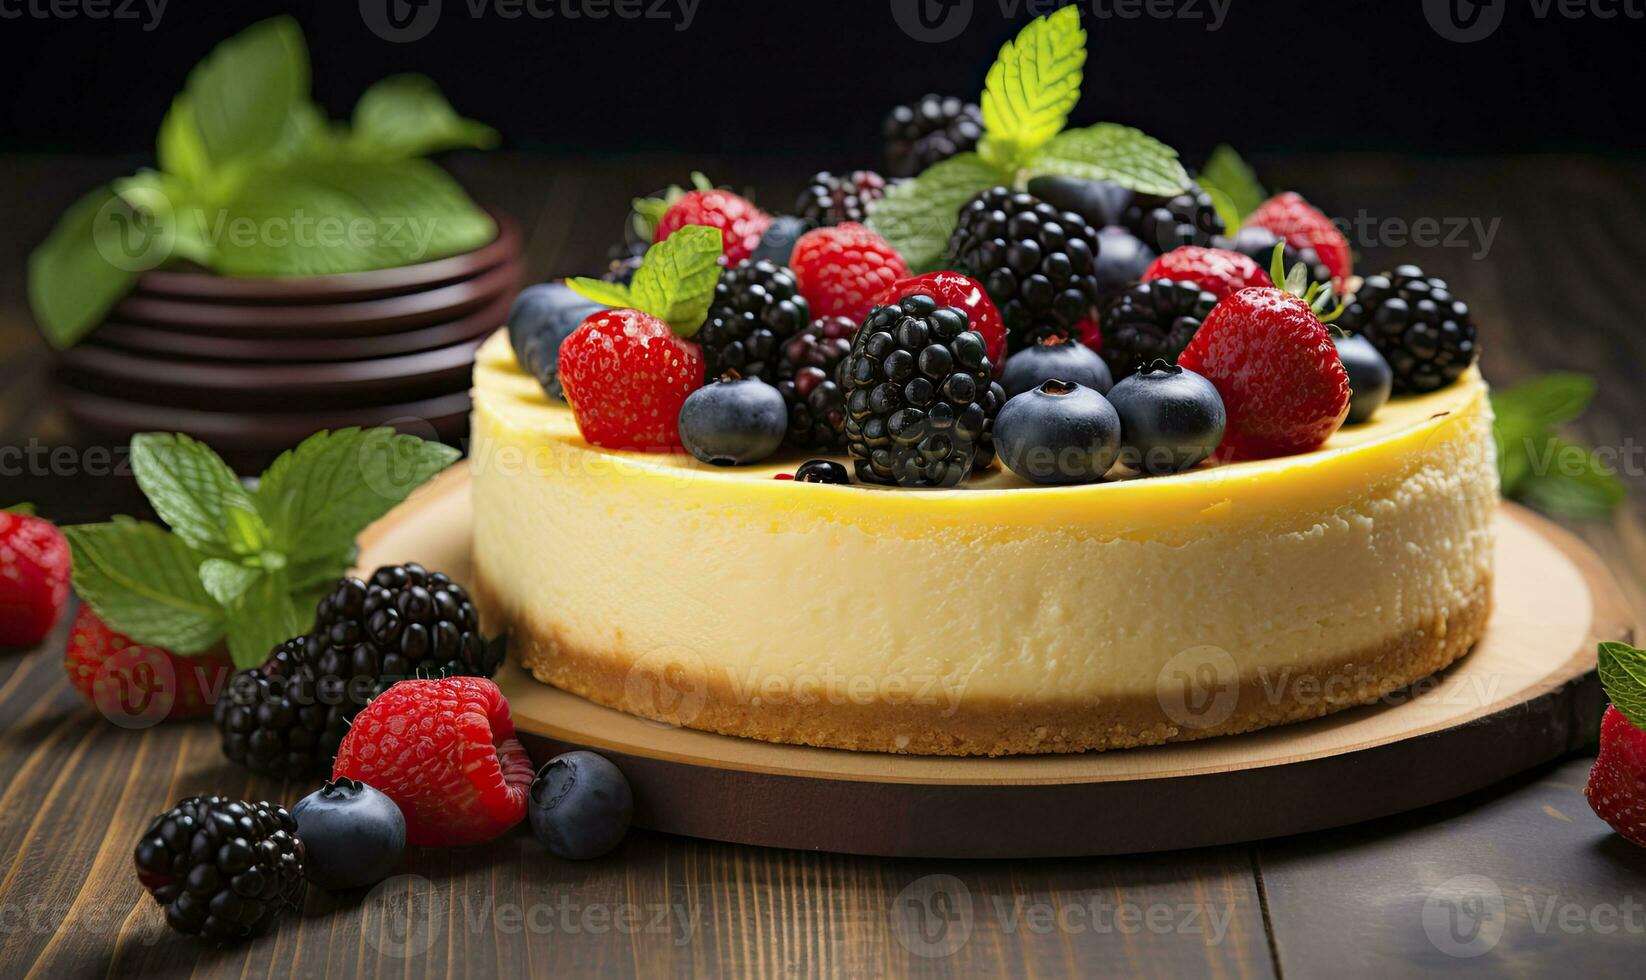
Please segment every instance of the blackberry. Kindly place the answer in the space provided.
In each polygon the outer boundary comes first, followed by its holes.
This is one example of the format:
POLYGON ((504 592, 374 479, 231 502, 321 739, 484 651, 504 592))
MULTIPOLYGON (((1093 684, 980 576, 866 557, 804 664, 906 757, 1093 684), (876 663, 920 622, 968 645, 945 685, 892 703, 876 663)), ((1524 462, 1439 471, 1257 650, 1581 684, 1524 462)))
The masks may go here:
POLYGON ((1103 343, 1101 352, 1117 382, 1133 374, 1143 365, 1159 358, 1173 364, 1217 303, 1217 297, 1192 282, 1179 282, 1168 279, 1156 279, 1135 285, 1119 293, 1104 310, 1100 320, 1103 343))
POLYGON ((608 251, 608 268, 600 277, 605 281, 624 284, 630 284, 635 273, 640 266, 650 243, 639 241, 626 241, 612 246, 608 251))
POLYGON ((811 459, 801 464, 794 473, 795 482, 841 485, 849 485, 851 480, 844 466, 837 462, 825 459, 811 459))
POLYGON ((861 326, 840 373, 847 404, 846 442, 861 481, 910 487, 956 487, 983 457, 992 462, 993 450, 989 423, 1004 401, 1004 392, 994 380, 983 336, 971 328, 964 310, 941 306, 929 295, 915 294, 875 308, 861 326))
MULTIPOLYGON (((1243 226, 1232 236, 1219 236, 1214 239, 1215 247, 1244 254, 1256 261, 1265 271, 1270 269, 1275 245, 1285 241, 1272 230, 1255 226, 1243 226)), ((1313 248, 1298 249, 1288 244, 1284 244, 1282 255, 1283 268, 1289 271, 1298 263, 1303 263, 1308 273, 1310 283, 1323 283, 1329 286, 1333 283, 1332 273, 1313 248)))
POLYGON ((814 174, 796 201, 795 210, 798 217, 817 226, 831 226, 846 222, 863 223, 867 216, 867 205, 885 196, 886 180, 874 171, 855 171, 847 175, 837 176, 825 171, 814 174))
POLYGON ((316 638, 308 636, 291 639, 277 648, 263 665, 236 673, 213 710, 224 754, 230 761, 273 776, 298 778, 327 773, 351 719, 372 692, 370 683, 349 683, 336 677, 323 680, 314 665, 318 644, 316 638))
POLYGON ((834 451, 843 447, 846 418, 844 396, 838 382, 838 367, 850 352, 858 327, 849 317, 821 317, 785 343, 782 350, 777 387, 788 407, 788 445, 802 449, 834 451))
MULTIPOLYGON (((1122 213, 1122 224, 1153 250, 1162 254, 1184 245, 1209 246, 1214 238, 1224 232, 1225 227, 1208 193, 1196 183, 1183 192, 1168 198, 1138 194, 1122 213)), ((1267 260, 1260 263, 1267 269, 1267 260)))
POLYGON ((1477 334, 1467 304, 1453 296, 1445 280, 1425 275, 1418 266, 1403 265, 1388 273, 1367 277, 1337 324, 1346 330, 1364 337, 1384 356, 1393 372, 1394 394, 1418 394, 1437 390, 1457 380, 1478 359, 1477 334))
POLYGON ((717 378, 729 372, 770 381, 776 379, 781 344, 808 325, 811 311, 805 298, 799 294, 796 277, 790 269, 766 260, 745 260, 720 276, 705 322, 693 338, 704 350, 707 378, 717 378))
POLYGON ((1009 349, 1021 349, 1052 333, 1077 336, 1079 322, 1089 316, 1100 295, 1095 271, 1099 240, 1097 234, 1079 214, 1059 210, 1027 193, 1014 192, 1005 187, 994 187, 977 195, 961 209, 949 243, 949 267, 982 282, 1001 315, 1009 337, 1009 349))
POLYGON ((912 104, 895 106, 885 118, 882 129, 888 173, 894 177, 911 177, 933 164, 961 153, 975 149, 983 131, 982 113, 978 105, 954 97, 929 94, 912 104))
POLYGON ((265 802, 250 803, 219 796, 187 798, 154 819, 135 846, 134 857, 140 882, 164 909, 167 922, 178 931, 218 942, 246 939, 266 932, 284 909, 299 907, 305 886, 303 842, 298 838, 296 822, 285 808, 265 802))

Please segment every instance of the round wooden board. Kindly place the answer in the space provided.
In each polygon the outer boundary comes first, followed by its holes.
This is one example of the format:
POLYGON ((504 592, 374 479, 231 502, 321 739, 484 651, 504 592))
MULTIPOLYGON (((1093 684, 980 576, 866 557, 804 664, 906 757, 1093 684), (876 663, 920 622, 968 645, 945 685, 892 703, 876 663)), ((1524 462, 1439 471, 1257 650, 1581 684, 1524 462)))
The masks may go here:
MULTIPOLYGON (((1223 844, 1318 830, 1402 812, 1469 793, 1594 741, 1604 700, 1594 673, 1596 640, 1633 637, 1633 619, 1613 580, 1597 558, 1575 537, 1523 508, 1506 504, 1499 517, 1495 610, 1486 638, 1453 669, 1382 702, 1310 722, 1240 735, 1145 749, 992 759, 900 756, 780 745, 664 726, 601 707, 539 683, 511 663, 498 677, 528 748, 539 762, 560 751, 585 747, 609 756, 622 768, 636 791, 636 824, 671 833, 747 844, 904 857, 1013 858, 1118 854, 1223 844)), ((415 495, 364 537, 361 567, 414 560, 464 579, 471 566, 467 467, 461 465, 415 495)))

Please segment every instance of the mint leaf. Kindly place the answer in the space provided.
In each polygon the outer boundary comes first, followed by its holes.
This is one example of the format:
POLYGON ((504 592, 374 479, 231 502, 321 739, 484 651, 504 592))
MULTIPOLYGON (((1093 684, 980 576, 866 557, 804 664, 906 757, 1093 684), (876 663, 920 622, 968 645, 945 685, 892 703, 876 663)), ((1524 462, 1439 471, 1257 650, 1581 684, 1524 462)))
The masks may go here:
POLYGON ((1597 653, 1599 675, 1603 688, 1612 704, 1635 727, 1646 730, 1646 651, 1622 642, 1602 642, 1597 653))
POLYGON ((21 502, 4 508, 0 508, 0 512, 9 513, 24 516, 35 516, 36 509, 34 504, 27 502, 21 502))
POLYGON ((111 187, 104 186, 84 196, 65 212, 44 242, 31 253, 28 266, 29 299, 34 317, 47 340, 59 350, 73 345, 102 320, 107 313, 131 288, 137 276, 137 266, 116 265, 99 250, 96 231, 99 221, 107 221, 120 202, 111 187))
POLYGON ((942 263, 960 208, 975 195, 1005 180, 1005 176, 975 153, 962 153, 933 165, 916 178, 891 185, 883 198, 871 204, 867 225, 888 240, 915 272, 931 271, 942 263))
POLYGON ((256 507, 271 530, 271 547, 297 566, 316 559, 331 559, 349 546, 360 531, 405 499, 411 492, 457 460, 460 455, 455 449, 383 428, 349 429, 318 433, 279 457, 262 476, 255 497, 256 507))
POLYGON ((573 277, 566 280, 567 287, 587 299, 612 307, 627 308, 632 305, 631 291, 627 285, 586 277, 573 277))
POLYGON ((256 510, 252 498, 226 463, 209 447, 183 434, 141 433, 132 438, 130 462, 137 482, 155 511, 170 528, 190 546, 206 554, 251 553, 261 549, 267 541, 257 543, 248 553, 230 547, 230 525, 231 511, 256 517, 256 510))
POLYGON ((1112 182, 1137 192, 1162 196, 1177 194, 1188 184, 1189 178, 1173 149, 1133 128, 1113 123, 1099 123, 1093 126, 1065 131, 1054 138, 1033 155, 1025 167, 1031 176, 1052 174, 1112 182))
POLYGON ((639 268, 634 274, 630 291, 631 304, 636 308, 665 320, 677 335, 686 338, 694 336, 704 321, 721 272, 720 258, 723 251, 722 231, 712 227, 688 225, 675 231, 666 239, 648 249, 639 268))
POLYGON ((227 646, 237 668, 245 669, 262 664, 276 647, 290 638, 302 634, 311 623, 306 621, 277 575, 258 574, 247 589, 228 607, 227 646))
POLYGON ((74 558, 73 579, 75 590, 110 628, 142 643, 152 644, 180 654, 200 653, 216 645, 224 636, 225 622, 222 609, 203 586, 198 574, 205 558, 177 536, 154 524, 118 517, 111 523, 64 527, 74 558))
POLYGON ((1255 177, 1255 173, 1233 148, 1225 144, 1215 148, 1198 176, 1198 181, 1213 197, 1215 202, 1220 194, 1226 202, 1234 220, 1223 214, 1227 234, 1233 234, 1248 215, 1257 209, 1269 195, 1255 177))
POLYGON ((982 157, 1003 170, 1011 170, 1060 131, 1078 100, 1086 54, 1086 35, 1080 24, 1078 6, 1071 5, 1029 22, 1013 41, 1005 42, 987 75, 980 102, 986 131, 979 151, 982 157))
POLYGON ((634 198, 630 207, 633 213, 635 231, 643 241, 655 238, 657 228, 669 208, 684 192, 677 187, 671 187, 664 197, 652 198, 634 198))
POLYGON ((1524 502, 1555 516, 1586 520, 1604 520, 1626 498, 1626 490, 1617 476, 1601 467, 1593 452, 1580 445, 1556 436, 1551 436, 1540 465, 1524 476, 1517 487, 1517 494, 1524 502))
POLYGON ((191 71, 185 87, 206 159, 213 168, 238 160, 253 160, 279 142, 286 119, 296 105, 307 101, 310 81, 307 49, 300 29, 292 18, 283 16, 260 22, 218 45, 191 71))
POLYGON ((255 582, 266 573, 260 569, 247 566, 226 559, 208 558, 202 564, 199 570, 201 582, 207 593, 222 606, 228 607, 240 599, 255 582))
POLYGON ((204 184, 211 172, 211 163, 194 112, 193 104, 188 95, 180 94, 175 99, 162 121, 156 140, 157 161, 161 170, 191 184, 204 184))
POLYGON ((1494 413, 1500 416, 1513 416, 1545 426, 1560 425, 1577 419, 1586 411, 1596 391, 1596 384, 1593 378, 1578 373, 1556 372, 1545 374, 1507 389, 1495 390, 1490 395, 1494 413))
POLYGON ((458 116, 431 79, 419 74, 402 74, 383 79, 370 87, 356 105, 353 115, 353 130, 349 140, 350 152, 360 158, 385 161, 417 156, 454 148, 490 148, 498 143, 498 133, 489 126, 458 116))

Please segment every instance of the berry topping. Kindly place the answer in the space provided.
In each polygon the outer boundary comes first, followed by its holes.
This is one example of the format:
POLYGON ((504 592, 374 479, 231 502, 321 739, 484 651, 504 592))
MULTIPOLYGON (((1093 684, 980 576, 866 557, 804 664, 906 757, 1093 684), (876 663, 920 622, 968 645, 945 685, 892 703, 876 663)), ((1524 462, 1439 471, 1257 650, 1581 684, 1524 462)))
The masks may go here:
POLYGON ((798 278, 801 294, 809 301, 813 316, 842 316, 860 322, 894 282, 909 275, 909 269, 902 258, 885 239, 863 225, 849 222, 832 227, 816 229, 803 235, 794 248, 792 266, 798 278))
POLYGON ((1032 482, 1045 485, 1068 485, 1090 483, 1102 479, 1118 458, 1122 422, 1104 395, 1082 385, 1059 380, 1050 380, 1009 400, 1000 412, 994 427, 1000 457, 1006 468, 1032 482))
POLYGON ((283 910, 299 908, 305 887, 304 869, 305 851, 293 817, 282 807, 265 802, 252 803, 216 796, 187 798, 154 819, 135 846, 134 857, 139 880, 164 909, 167 922, 173 929, 216 942, 244 940, 267 932, 283 910))
POLYGON ((743 197, 728 191, 717 189, 688 191, 668 207, 658 222, 653 242, 662 242, 680 228, 686 226, 706 226, 721 230, 723 252, 726 264, 733 266, 747 258, 759 244, 771 221, 770 217, 743 197))
POLYGON ((1157 358, 1173 362, 1195 335, 1218 302, 1217 298, 1194 283, 1157 279, 1130 287, 1115 297, 1104 310, 1101 317, 1102 354, 1116 379, 1123 379, 1157 358))
POLYGON ((1126 229, 1115 225, 1099 229, 1099 248, 1095 271, 1099 291, 1105 302, 1119 291, 1140 281, 1156 257, 1156 253, 1126 229))
POLYGON ((327 781, 322 788, 302 799, 290 810, 306 852, 306 874, 310 881, 331 891, 370 886, 388 876, 398 864, 405 846, 406 820, 396 804, 383 793, 354 779, 327 781))
POLYGON ((211 699, 233 674, 233 663, 221 648, 201 655, 181 656, 152 645, 140 644, 110 629, 88 605, 82 605, 74 620, 65 655, 65 666, 70 682, 103 716, 117 723, 137 723, 205 717, 212 713, 211 699))
POLYGON ((69 545, 62 533, 50 522, 27 513, 0 509, 0 648, 32 646, 44 639, 60 619, 70 592, 71 557, 69 545))
POLYGON ((1081 215, 1089 225, 1099 229, 1119 225, 1127 207, 1133 199, 1133 192, 1112 182, 1057 175, 1033 177, 1026 184, 1028 193, 1063 211, 1071 211, 1081 215))
POLYGON ((612 246, 608 251, 608 266, 600 278, 604 281, 623 284, 630 284, 634 274, 643 263, 643 258, 649 243, 641 241, 626 241, 612 246))
POLYGON ((1223 438, 1226 424, 1225 408, 1217 389, 1205 377, 1163 361, 1157 361, 1116 384, 1108 396, 1120 418, 1123 436, 1120 461, 1134 471, 1153 475, 1173 473, 1189 469, 1212 455, 1223 438))
POLYGON ((526 799, 533 768, 515 733, 507 701, 492 680, 462 677, 435 680, 407 680, 394 685, 359 712, 339 749, 331 778, 354 779, 378 788, 398 805, 406 820, 406 842, 414 846, 453 846, 491 841, 521 821, 526 816, 526 799))
POLYGON ((327 771, 352 718, 376 690, 377 679, 366 675, 354 681, 320 675, 310 651, 311 637, 298 637, 277 646, 263 665, 236 673, 214 707, 214 718, 225 757, 254 771, 280 777, 303 777, 327 771))
POLYGON ((966 313, 957 307, 941 306, 931 295, 917 294, 874 309, 859 330, 851 353, 841 368, 848 415, 846 430, 848 452, 854 459, 858 477, 864 481, 908 487, 955 487, 969 474, 976 463, 993 459, 990 424, 1005 396, 994 380, 983 336, 970 328, 966 313))
POLYGON ((816 226, 827 226, 850 222, 862 223, 867 218, 867 206, 885 195, 886 180, 874 171, 855 171, 847 175, 836 176, 828 172, 815 173, 797 199, 795 210, 798 216, 816 226))
POLYGON ((1352 273, 1352 254, 1348 241, 1332 220, 1295 192, 1283 192, 1262 203, 1246 220, 1243 227, 1264 228, 1280 236, 1290 246, 1299 250, 1312 249, 1335 280, 1335 285, 1341 289, 1352 273))
POLYGON ((1157 258, 1143 274, 1142 280, 1168 279, 1183 282, 1191 282, 1220 299, 1240 289, 1255 286, 1274 286, 1270 276, 1257 261, 1241 253, 1197 246, 1182 246, 1157 258))
POLYGON ((556 756, 543 766, 531 785, 529 811, 532 832, 550 853, 563 859, 586 860, 600 857, 616 849, 627 833, 633 814, 633 796, 629 784, 617 766, 604 757, 588 751, 573 751, 556 756))
POLYGON ((560 345, 587 317, 605 307, 578 294, 560 281, 527 286, 517 297, 508 314, 508 335, 520 367, 534 377, 551 397, 563 400, 564 394, 558 375, 560 345))
POLYGON ((703 325, 692 339, 703 349, 707 376, 716 377, 731 371, 743 377, 776 380, 779 352, 784 342, 807 326, 811 320, 808 302, 800 296, 794 273, 790 269, 762 260, 748 260, 722 275, 715 287, 713 299, 703 325))
POLYGON ((801 236, 815 225, 800 218, 786 215, 774 216, 762 237, 759 245, 750 256, 751 260, 766 261, 778 266, 790 266, 794 245, 801 236))
POLYGON ((1138 194, 1126 208, 1120 222, 1149 247, 1158 253, 1164 253, 1185 245, 1209 246, 1214 237, 1223 233, 1225 226, 1217 212, 1210 195, 1196 183, 1183 192, 1168 198, 1138 194))
POLYGON ((837 380, 838 366, 850 352, 858 327, 855 321, 842 317, 820 318, 784 345, 780 363, 778 389, 786 403, 788 415, 788 444, 801 449, 838 450, 844 446, 845 414, 844 396, 837 380))
POLYGON ((782 444, 789 427, 785 402, 777 389, 757 379, 743 379, 727 376, 692 393, 682 406, 679 418, 679 431, 685 448, 700 461, 718 466, 730 466, 757 462, 771 456, 782 444))
POLYGON ((795 481, 807 483, 849 485, 851 481, 846 468, 838 462, 824 459, 814 459, 803 462, 792 477, 795 481))
POLYGON ((980 107, 957 98, 928 94, 914 104, 894 106, 883 122, 883 136, 889 173, 895 177, 911 177, 937 162, 976 148, 983 131, 983 121, 980 107))
POLYGON ((1592 810, 1630 843, 1646 848, 1646 729, 1641 728, 1646 722, 1646 651, 1621 642, 1603 642, 1598 647, 1598 672, 1604 691, 1611 702, 1602 717, 1599 752, 1584 791, 1592 810))
POLYGON ((1393 372, 1393 391, 1397 394, 1418 394, 1437 390, 1459 379, 1478 358, 1477 333, 1467 304, 1453 296, 1445 280, 1426 276, 1418 266, 1405 265, 1385 274, 1368 276, 1344 312, 1340 324, 1346 330, 1364 337, 1383 354, 1393 372))
POLYGON ((878 302, 884 304, 894 304, 905 296, 920 294, 932 296, 941 305, 957 307, 965 311, 972 328, 984 337, 989 357, 998 377, 1007 360, 1007 332, 998 309, 980 282, 966 275, 951 271, 939 271, 898 280, 878 302))
POLYGON ((1219 302, 1177 360, 1181 366, 1204 376, 1216 387, 1226 407, 1227 427, 1218 455, 1231 459, 1251 459, 1290 455, 1315 449, 1340 427, 1349 412, 1349 381, 1327 329, 1304 298, 1277 288, 1254 287, 1234 294, 1219 302))
POLYGON ((1283 246, 1281 268, 1289 270, 1300 263, 1305 267, 1307 280, 1311 283, 1330 283, 1333 279, 1331 271, 1321 260, 1313 248, 1295 248, 1270 229, 1244 224, 1233 236, 1218 236, 1214 241, 1214 247, 1244 254, 1267 271, 1272 265, 1274 248, 1278 244, 1283 246))
POLYGON ((1369 421, 1388 400, 1392 392, 1393 373, 1387 361, 1367 339, 1359 336, 1334 334, 1333 339, 1349 380, 1351 391, 1350 411, 1345 424, 1354 425, 1369 421))
POLYGON ((951 267, 980 281, 1000 313, 1010 337, 1009 349, 1021 349, 1048 332, 1072 334, 1081 320, 1089 316, 1099 297, 1095 268, 1099 240, 1096 233, 1079 214, 1060 210, 1028 194, 997 186, 978 195, 961 208, 948 248, 951 267))
POLYGON ((1102 393, 1107 393, 1113 384, 1111 372, 1103 359, 1077 339, 1048 336, 1037 343, 1013 354, 1008 361, 1002 377, 1002 385, 1008 399, 1038 387, 1044 382, 1054 380, 1075 383, 1102 393))
POLYGON ((705 373, 702 349, 674 334, 666 322, 638 310, 620 309, 603 310, 589 316, 561 345, 560 377, 583 438, 594 445, 610 449, 649 452, 679 452, 682 448, 677 423, 681 406, 692 391, 702 386, 705 373))

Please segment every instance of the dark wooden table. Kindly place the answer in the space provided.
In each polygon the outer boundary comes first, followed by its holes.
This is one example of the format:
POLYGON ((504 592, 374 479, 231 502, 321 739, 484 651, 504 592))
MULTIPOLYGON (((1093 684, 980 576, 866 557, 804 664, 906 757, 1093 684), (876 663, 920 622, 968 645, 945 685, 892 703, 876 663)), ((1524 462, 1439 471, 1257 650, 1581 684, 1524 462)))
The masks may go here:
MULTIPOLYGON (((583 865, 548 858, 523 828, 487 847, 412 853, 401 875, 368 894, 332 896, 317 892, 272 935, 241 949, 204 949, 169 932, 131 873, 131 847, 146 820, 184 795, 209 792, 293 802, 310 788, 255 780, 223 761, 208 723, 125 731, 103 721, 65 684, 60 664, 66 626, 38 650, 0 657, 0 973, 36 976, 168 974, 345 976, 527 973, 867 975, 939 974, 1215 976, 1638 975, 1646 940, 1646 852, 1624 843, 1592 814, 1581 795, 1591 752, 1461 801, 1363 826, 1243 846, 1115 859, 1001 863, 904 861, 763 850, 635 832, 615 855, 583 865)), ((1646 167, 1639 162, 1561 157, 1448 161, 1358 157, 1259 161, 1275 185, 1299 188, 1356 223, 1356 245, 1367 270, 1415 260, 1471 301, 1485 333, 1485 372, 1500 384, 1552 369, 1587 370, 1602 379, 1596 407, 1577 429, 1594 444, 1618 450, 1634 495, 1609 523, 1571 524, 1613 567, 1638 615, 1646 612, 1646 532, 1640 401, 1646 356, 1638 277, 1646 262, 1646 167)), ((0 502, 29 499, 58 521, 93 520, 142 507, 129 478, 104 466, 116 447, 85 447, 65 427, 43 386, 49 356, 30 327, 23 291, 23 259, 57 212, 90 183, 127 171, 135 161, 13 157, 0 162, 0 205, 10 220, 0 248, 0 502)), ((477 196, 522 219, 534 278, 595 269, 631 195, 682 179, 693 166, 731 183, 773 190, 761 199, 777 207, 811 169, 854 161, 559 160, 496 154, 452 163, 477 196)))

